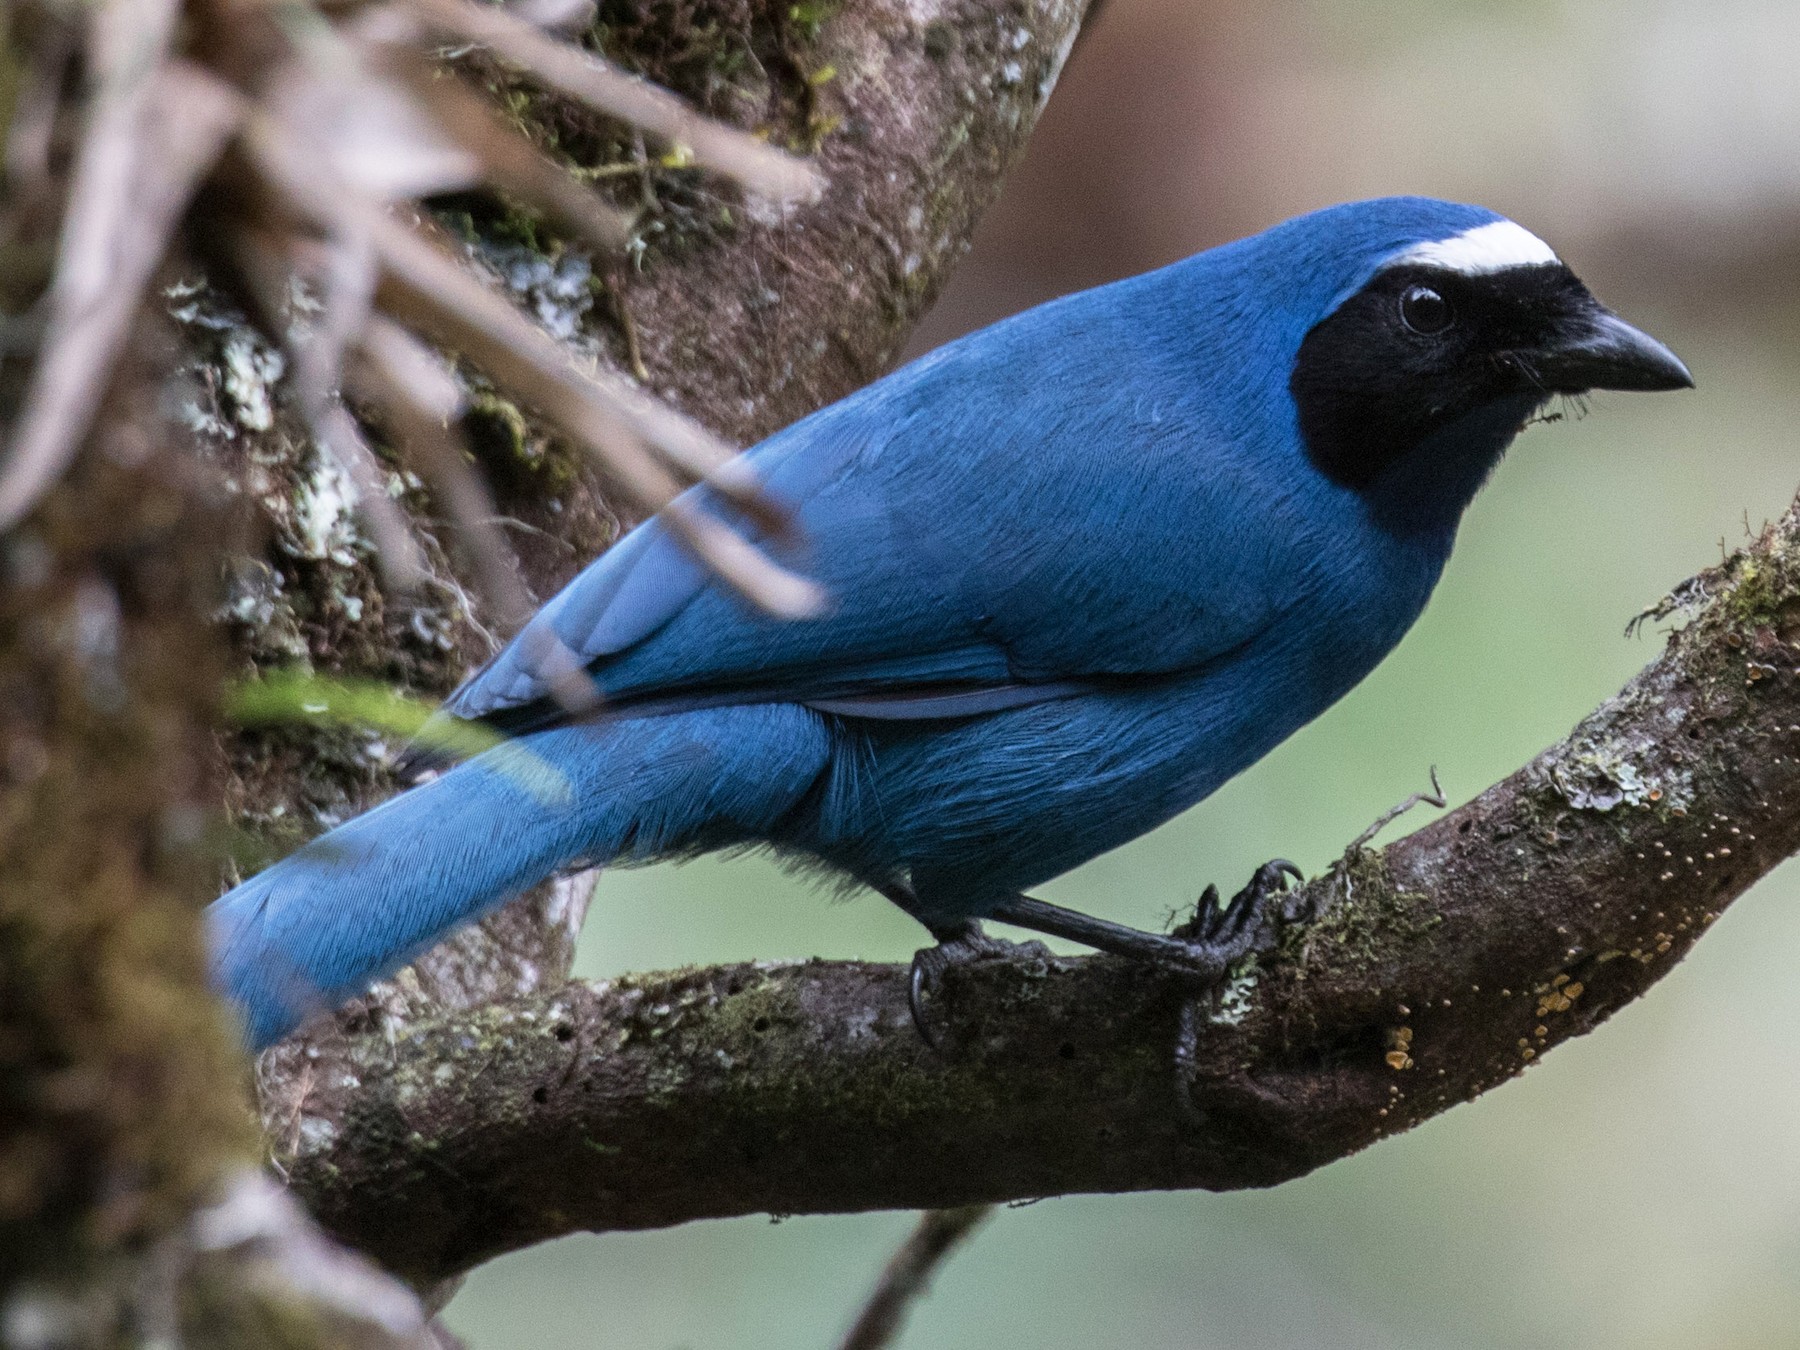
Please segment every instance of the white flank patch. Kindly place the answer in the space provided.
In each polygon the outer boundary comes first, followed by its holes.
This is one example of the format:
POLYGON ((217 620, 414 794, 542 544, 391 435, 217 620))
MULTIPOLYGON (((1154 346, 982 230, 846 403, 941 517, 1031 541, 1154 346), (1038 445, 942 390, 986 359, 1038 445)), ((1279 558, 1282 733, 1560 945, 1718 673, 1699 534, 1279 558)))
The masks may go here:
POLYGON ((1485 275, 1516 267, 1556 263, 1558 259, 1553 250, 1539 238, 1512 221, 1498 220, 1466 231, 1450 238, 1416 245, 1396 255, 1387 265, 1421 265, 1441 268, 1466 275, 1485 275))

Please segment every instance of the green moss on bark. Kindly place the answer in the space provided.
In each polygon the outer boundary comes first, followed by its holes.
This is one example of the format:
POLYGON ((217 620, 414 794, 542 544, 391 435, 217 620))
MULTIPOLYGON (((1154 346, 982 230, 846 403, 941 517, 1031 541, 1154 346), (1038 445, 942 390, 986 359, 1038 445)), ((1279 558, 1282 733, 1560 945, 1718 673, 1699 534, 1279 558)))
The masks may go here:
MULTIPOLYGON (((222 665, 208 614, 217 528, 177 491, 167 458, 153 451, 132 468, 92 452, 27 523, 0 543, 0 911, 0 1291, 33 1271, 76 1271, 148 1241, 180 1221, 227 1167, 251 1157, 256 1132, 241 1097, 241 1060, 223 1011, 207 989, 198 915, 213 875, 206 828, 212 795, 210 723, 222 665)), ((141 441, 157 429, 121 421, 112 434, 141 441)))

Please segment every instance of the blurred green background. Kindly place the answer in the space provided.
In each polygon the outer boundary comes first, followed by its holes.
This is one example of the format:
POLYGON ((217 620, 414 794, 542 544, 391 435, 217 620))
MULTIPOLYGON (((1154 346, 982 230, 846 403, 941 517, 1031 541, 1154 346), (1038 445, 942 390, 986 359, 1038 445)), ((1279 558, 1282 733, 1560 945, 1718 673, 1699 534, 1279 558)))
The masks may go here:
MULTIPOLYGON (((1470 796, 1555 739, 1655 653, 1658 637, 1623 638, 1627 618, 1786 506, 1799 482, 1800 357, 1800 6, 1756 0, 1206 3, 1201 0, 1113 0, 1073 60, 1029 154, 914 350, 1053 294, 1158 264, 1325 202, 1404 189, 1483 201, 1545 235, 1606 300, 1677 348, 1697 374, 1697 393, 1652 398, 1600 395, 1585 418, 1531 429, 1473 510, 1437 598, 1398 652, 1343 703, 1196 811, 1046 888, 1047 897, 1150 928, 1213 879, 1229 890, 1276 853, 1317 870, 1386 805, 1423 786, 1434 763, 1453 799, 1470 796)), ((1517 1081, 1408 1134, 1272 1192, 1065 1198, 1003 1211, 943 1273, 901 1342, 912 1350, 987 1347, 1665 1347, 1800 1347, 1800 868, 1789 865, 1739 902, 1670 978, 1592 1037, 1561 1048, 1517 1081)), ((912 1217, 890 1215, 707 1223, 659 1233, 572 1238, 493 1263, 474 1274, 447 1316, 478 1347, 740 1350, 831 1346, 912 1217)), ((831 902, 756 859, 604 876, 579 961, 586 976, 751 957, 909 957, 923 933, 879 898, 831 902)))

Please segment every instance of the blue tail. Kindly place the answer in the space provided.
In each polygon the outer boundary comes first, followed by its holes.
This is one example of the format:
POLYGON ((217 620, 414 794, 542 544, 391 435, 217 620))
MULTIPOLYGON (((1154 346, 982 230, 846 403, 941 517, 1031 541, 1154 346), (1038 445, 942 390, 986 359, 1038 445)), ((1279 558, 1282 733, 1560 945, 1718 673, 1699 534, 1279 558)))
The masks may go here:
POLYGON ((331 831, 223 896, 207 911, 214 983, 241 1008, 250 1042, 259 1049, 280 1038, 313 1012, 336 1005, 420 954, 445 935, 571 864, 640 860, 760 838, 801 799, 829 761, 829 736, 822 716, 795 705, 770 704, 556 728, 503 745, 331 831))

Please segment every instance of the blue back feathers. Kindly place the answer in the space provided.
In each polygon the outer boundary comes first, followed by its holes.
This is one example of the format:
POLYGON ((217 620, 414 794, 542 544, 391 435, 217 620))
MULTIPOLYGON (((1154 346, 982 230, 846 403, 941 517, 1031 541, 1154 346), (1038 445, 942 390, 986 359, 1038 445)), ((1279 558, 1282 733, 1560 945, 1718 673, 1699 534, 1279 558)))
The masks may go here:
MULTIPOLYGON (((1338 490, 1306 472, 1286 380, 1305 333, 1394 253, 1500 219, 1488 210, 1418 198, 1395 198, 1329 208, 1142 276, 1054 301, 956 341, 783 431, 748 452, 774 494, 795 505, 808 546, 788 559, 823 581, 839 602, 828 619, 784 626, 760 621, 702 570, 655 521, 639 528, 552 600, 535 620, 589 662, 608 697, 719 684, 791 682, 790 695, 928 678, 1049 678, 1073 672, 1063 653, 1062 617, 1082 615, 1073 662, 1087 673, 1186 666, 1266 619, 1269 595, 1232 580, 1242 570, 1260 579, 1276 562, 1255 553, 1289 543, 1278 535, 1257 546, 1259 521, 1244 508, 1305 514, 1338 490), (1145 652, 1141 603, 1146 589, 1168 621, 1145 652), (680 631, 646 650, 632 650, 681 615, 680 631), (1185 563, 1147 576, 1142 559, 1185 563), (1071 560, 1069 538, 1082 537, 1089 551, 1071 560), (1108 622, 1121 649, 1104 652, 1108 622)), ((451 710, 472 717, 543 699, 545 686, 524 661, 531 643, 515 642, 456 695, 451 710)))
POLYGON ((1203 797, 1329 705, 1376 664, 1418 616, 1447 556, 1459 511, 1519 424, 1510 406, 1427 458, 1469 460, 1438 484, 1383 504, 1323 476, 1309 463, 1288 383, 1305 335, 1399 252, 1499 220, 1484 209, 1410 197, 1331 207, 1152 273, 1056 301, 954 342, 771 437, 747 454, 798 517, 800 542, 780 552, 831 592, 831 611, 815 620, 779 624, 757 614, 695 564, 654 520, 636 529, 553 598, 532 621, 585 661, 616 713, 565 727, 522 639, 508 646, 450 701, 456 715, 492 718, 567 777, 570 794, 534 793, 483 756, 339 829, 225 896, 211 913, 219 982, 243 1005, 258 1045, 415 955, 445 932, 559 868, 762 842, 861 881, 910 883, 928 920, 968 915, 1142 832, 1203 797))

